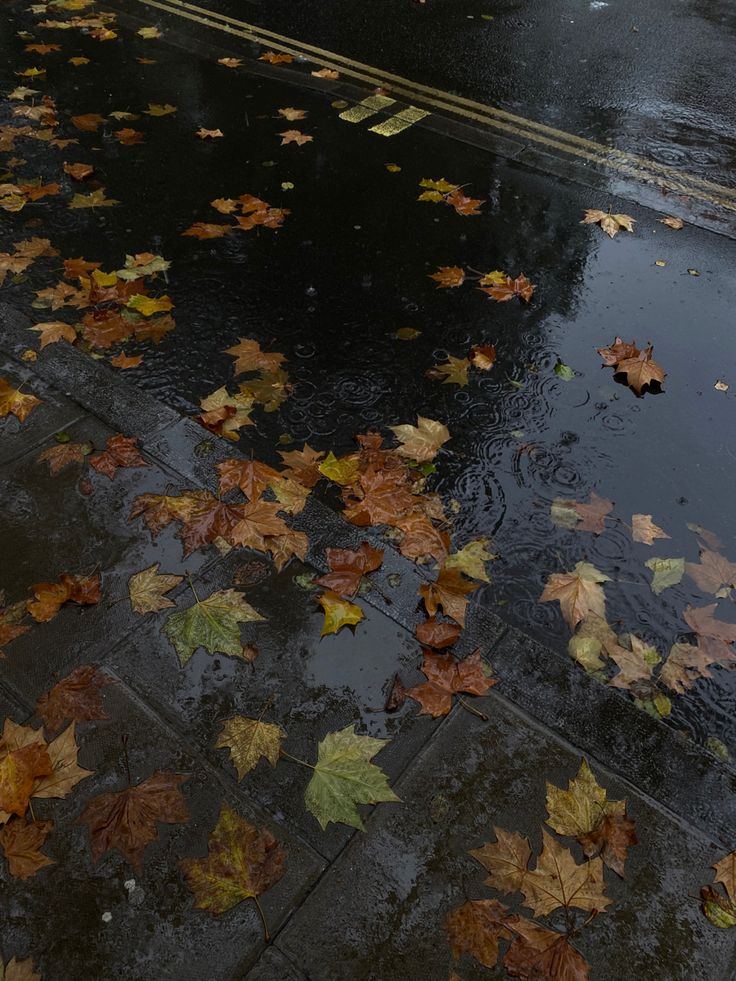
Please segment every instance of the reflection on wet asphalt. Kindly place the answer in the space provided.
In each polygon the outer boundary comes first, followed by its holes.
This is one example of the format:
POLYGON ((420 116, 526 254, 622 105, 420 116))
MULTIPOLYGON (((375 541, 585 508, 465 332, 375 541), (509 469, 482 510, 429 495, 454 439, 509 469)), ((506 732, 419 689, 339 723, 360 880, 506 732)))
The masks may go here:
MULTIPOLYGON (((118 110, 140 113, 150 101, 177 105, 176 115, 138 120, 145 143, 121 147, 110 119, 97 136, 79 133, 80 146, 61 151, 24 143, 25 174, 62 181, 62 196, 30 207, 7 225, 2 247, 28 233, 48 235, 64 257, 81 255, 117 269, 126 255, 150 250, 172 261, 167 290, 176 304, 177 329, 158 346, 127 344, 125 352, 145 357, 125 378, 189 415, 208 394, 234 377, 226 348, 245 336, 284 354, 294 392, 276 413, 257 412, 242 441, 260 459, 277 462, 277 449, 303 443, 339 454, 352 451, 354 434, 414 420, 417 413, 446 423, 453 437, 440 454, 433 486, 457 509, 452 531, 456 547, 477 536, 490 536, 499 558, 478 598, 505 619, 564 652, 569 634, 556 605, 537 602, 547 576, 588 560, 614 581, 606 585, 608 619, 618 631, 635 631, 666 657, 671 644, 687 636, 682 610, 712 601, 688 579, 655 597, 644 562, 653 556, 698 558, 697 540, 686 524, 702 525, 719 535, 728 558, 736 560, 736 527, 732 508, 734 354, 734 243, 692 227, 675 232, 656 222, 658 215, 567 182, 538 175, 415 126, 390 141, 340 120, 329 96, 217 66, 215 60, 189 56, 182 71, 182 51, 134 38, 103 45, 75 34, 49 65, 44 90, 55 96, 61 116, 118 110), (203 242, 180 236, 193 222, 221 220, 210 200, 251 193, 292 212, 278 231, 263 229, 203 242), (667 374, 664 393, 639 399, 602 367, 595 350, 618 335, 652 345, 667 374), (438 291, 428 274, 446 265, 526 274, 537 287, 531 304, 495 304, 472 286, 438 291), (616 503, 601 536, 554 528, 548 512, 554 497, 585 501, 592 490, 616 503), (122 206, 93 212, 67 210, 71 182, 58 175, 66 160, 94 160, 98 178, 122 206), (472 372, 465 389, 431 380, 424 373, 449 355, 463 357, 476 344, 495 344, 499 359, 489 373, 472 372), (443 205, 416 202, 423 177, 446 178, 485 202, 480 217, 462 217, 443 205), (596 227, 579 225, 583 209, 612 207, 637 218, 636 233, 610 240, 596 227), (307 146, 281 145, 279 107, 305 108, 309 115, 296 125, 315 138, 307 146), (633 513, 646 513, 671 536, 652 547, 632 543, 629 527, 633 513), (200 126, 223 129, 224 139, 201 142, 194 134, 200 126), (74 74, 65 59, 80 52, 93 60, 74 74), (567 383, 552 371, 559 359, 576 374, 567 383), (413 342, 391 336, 403 326, 422 332, 413 342), (712 387, 722 376, 733 385, 725 395, 712 387), (140 65, 132 55, 155 57, 155 65, 140 65)), ((685 697, 675 697, 671 723, 703 740, 713 734, 736 748, 736 677, 717 667, 685 697)), ((49 262, 32 268, 26 281, 4 287, 4 298, 29 311, 33 291, 57 282, 49 262)), ((1 45, 6 66, 20 63, 23 42, 8 32, 1 45)), ((721 599, 718 616, 734 620, 730 601, 721 599)), ((14 30, 33 22, 16 7, 14 30)), ((17 83, 7 66, 3 91, 17 83)))

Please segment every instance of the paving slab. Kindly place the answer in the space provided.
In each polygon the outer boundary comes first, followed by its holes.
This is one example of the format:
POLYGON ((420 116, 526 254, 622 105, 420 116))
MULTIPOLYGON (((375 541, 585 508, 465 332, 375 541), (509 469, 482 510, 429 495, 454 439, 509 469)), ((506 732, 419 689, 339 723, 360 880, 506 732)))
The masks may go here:
POLYGON ((282 981, 306 981, 305 976, 275 947, 270 947, 265 952, 253 969, 247 975, 243 981, 282 981))
POLYGON ((34 369, 0 354, 0 377, 16 388, 21 388, 24 394, 33 395, 43 403, 34 407, 23 422, 12 414, 0 419, 0 464, 4 464, 27 453, 30 447, 40 444, 50 435, 69 426, 73 421, 84 414, 84 409, 67 398, 38 376, 34 369))
POLYGON ((2 888, 3 955, 31 956, 45 981, 134 979, 138 981, 199 981, 206 977, 236 981, 244 976, 264 949, 263 929, 255 905, 249 900, 218 916, 196 908, 178 864, 182 858, 206 856, 208 835, 214 827, 223 801, 248 821, 273 832, 289 853, 284 877, 260 898, 268 927, 274 932, 303 898, 320 873, 323 864, 316 854, 282 827, 276 827, 263 812, 230 793, 216 771, 188 751, 181 738, 168 730, 120 681, 103 689, 108 720, 77 725, 80 765, 93 772, 63 800, 33 802, 37 819, 52 819, 55 825, 44 850, 57 862, 25 881, 9 876, 5 868, 0 873, 2 888), (122 740, 125 736, 133 785, 158 771, 192 774, 181 786, 190 817, 186 823, 158 824, 158 838, 145 849, 142 871, 135 870, 117 850, 106 852, 95 865, 91 857, 88 829, 77 821, 88 801, 99 794, 121 791, 127 786, 122 740))
MULTIPOLYGON (((57 444, 51 433, 58 431, 52 426, 42 441, 13 462, 0 467, 0 494, 5 503, 0 521, 4 553, 3 585, 8 603, 30 596, 29 589, 34 583, 55 582, 63 574, 90 575, 98 569, 102 578, 102 599, 94 606, 66 605, 50 623, 33 623, 31 630, 6 646, 6 658, 0 662, 0 677, 30 704, 72 667, 100 659, 121 636, 137 627, 141 618, 131 611, 127 588, 128 576, 159 561, 162 570, 173 574, 194 573, 210 559, 198 552, 185 561, 173 527, 165 529, 154 542, 142 524, 127 520, 136 495, 176 486, 178 476, 150 462, 148 466, 120 469, 111 480, 88 465, 73 464, 54 476, 38 457, 42 450, 57 444), (80 477, 90 483, 91 493, 80 491, 80 477)), ((73 423, 67 422, 65 430, 73 442, 91 442, 98 451, 115 432, 93 417, 86 416, 73 423)))
MULTIPOLYGON (((436 728, 428 717, 419 718, 411 701, 394 714, 384 711, 391 680, 398 671, 407 685, 423 679, 415 667, 420 660, 420 645, 408 631, 358 598, 366 617, 353 631, 345 627, 338 635, 319 637, 324 615, 315 602, 318 592, 300 587, 295 580, 316 570, 295 561, 279 574, 273 574, 261 556, 239 549, 193 582, 200 598, 239 582, 242 573, 265 565, 265 576, 244 591, 248 601, 267 621, 243 625, 241 640, 256 645, 260 653, 252 664, 225 655, 210 655, 201 647, 182 668, 173 647, 162 631, 169 610, 150 617, 142 629, 111 651, 105 662, 172 723, 235 784, 236 774, 226 749, 214 749, 223 721, 235 714, 257 719, 266 707, 265 719, 280 724, 287 734, 283 749, 307 763, 315 762, 318 742, 328 733, 353 724, 359 733, 392 740, 376 759, 393 780, 398 777, 436 728)), ((263 759, 254 772, 245 776, 239 789, 289 827, 296 828, 320 854, 333 858, 353 833, 351 828, 330 824, 324 833, 305 808, 303 797, 310 771, 284 759, 274 769, 263 759)), ((193 597, 187 586, 175 596, 179 610, 191 605, 193 597)))
MULTIPOLYGON (((493 825, 528 836, 536 854, 540 848, 545 817, 545 780, 564 787, 580 767, 580 753, 511 708, 501 697, 491 695, 475 703, 491 716, 487 724, 457 709, 396 787, 404 805, 380 805, 371 817, 366 836, 357 836, 327 873, 304 906, 277 939, 277 945, 307 976, 329 981, 445 981, 451 972, 451 959, 443 925, 447 912, 467 899, 506 898, 483 885, 485 871, 466 853, 493 839, 493 825)), ((612 799, 626 798, 640 843, 629 851, 625 881, 606 871, 606 892, 612 904, 582 929, 574 944, 592 965, 591 976, 599 981, 635 978, 639 981, 695 981, 730 978, 735 965, 733 937, 713 927, 699 911, 698 888, 710 880, 710 864, 722 855, 722 848, 638 793, 591 759, 593 771, 612 799)), ((504 969, 488 970, 467 957, 456 968, 464 981, 507 977, 504 969)), ((528 916, 517 894, 510 902, 511 909, 528 916)), ((578 862, 583 853, 573 844, 578 862)), ((547 922, 559 928, 559 919, 547 922)))

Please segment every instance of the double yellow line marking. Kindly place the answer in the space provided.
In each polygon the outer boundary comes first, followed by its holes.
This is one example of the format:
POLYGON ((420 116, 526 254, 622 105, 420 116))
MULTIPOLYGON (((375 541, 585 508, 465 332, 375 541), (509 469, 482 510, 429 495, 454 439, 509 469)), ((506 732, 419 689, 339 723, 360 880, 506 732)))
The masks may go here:
MULTIPOLYGON (((736 214, 736 190, 696 176, 647 158, 616 149, 482 103, 436 89, 348 58, 302 41, 296 40, 182 0, 136 0, 143 4, 243 39, 248 40, 340 72, 343 76, 374 87, 390 89, 392 95, 477 123, 525 141, 558 151, 589 163, 607 167, 624 176, 699 200, 736 214)), ((380 130, 392 121, 388 119, 371 130, 387 135, 392 133, 380 130)), ((412 105, 403 113, 429 113, 412 105)))
MULTIPOLYGON (((370 131, 386 137, 395 136, 430 114, 426 111, 413 106, 409 106, 379 123, 370 127, 370 131)), ((381 111, 396 104, 396 100, 387 96, 373 95, 363 100, 355 106, 340 113, 339 118, 351 123, 359 123, 381 111)))

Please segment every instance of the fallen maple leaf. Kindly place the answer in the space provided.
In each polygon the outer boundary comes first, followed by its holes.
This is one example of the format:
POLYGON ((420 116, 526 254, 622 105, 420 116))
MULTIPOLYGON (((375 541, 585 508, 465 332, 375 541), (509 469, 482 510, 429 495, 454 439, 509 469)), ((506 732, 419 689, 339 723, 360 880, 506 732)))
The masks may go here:
POLYGON ((74 327, 64 322, 54 321, 33 325, 30 329, 40 333, 40 341, 39 346, 42 351, 48 344, 57 342, 63 340, 73 344, 77 338, 77 334, 74 327))
POLYGON ((88 577, 62 574, 58 583, 39 583, 30 587, 36 599, 27 601, 27 610, 37 622, 47 622, 55 616, 65 602, 69 601, 82 605, 93 605, 100 601, 100 577, 98 572, 88 577))
POLYGON ((686 572, 704 592, 711 593, 720 598, 729 597, 732 589, 736 587, 736 563, 729 562, 726 558, 714 551, 708 550, 700 550, 700 563, 685 563, 686 572))
POLYGON ((461 628, 459 624, 439 621, 433 616, 417 626, 415 631, 418 641, 425 646, 441 649, 452 646, 460 636, 461 628))
POLYGON ((292 107, 278 109, 278 113, 289 121, 299 120, 305 118, 308 114, 306 110, 297 109, 292 107))
POLYGON ((157 39, 163 36, 161 31, 156 26, 150 26, 148 27, 142 27, 137 31, 137 35, 145 39, 157 39))
POLYGON ((595 492, 591 492, 590 501, 586 503, 556 499, 554 503, 560 506, 567 506, 574 512, 579 520, 573 525, 574 530, 590 532, 599 535, 606 531, 605 519, 612 509, 614 505, 612 501, 601 497, 595 492))
POLYGON ((37 462, 47 462, 50 475, 56 475, 70 465, 74 463, 84 463, 86 457, 92 450, 92 443, 77 443, 69 442, 55 445, 44 450, 37 458, 37 462))
POLYGON ((578 951, 569 943, 568 936, 545 928, 534 922, 518 916, 507 917, 506 926, 516 934, 503 959, 504 966, 510 976, 527 981, 589 981, 589 965, 578 951))
POLYGON ((138 445, 137 437, 126 437, 121 434, 117 434, 108 438, 106 442, 106 449, 91 456, 89 462, 92 467, 112 480, 119 468, 128 468, 146 466, 150 465, 141 455, 138 445))
POLYGON ((423 598, 427 613, 432 617, 441 608, 445 615, 451 618, 461 625, 465 626, 465 615, 468 602, 466 595, 478 589, 478 585, 464 578, 459 570, 442 567, 437 579, 433 582, 420 587, 419 593, 423 598))
POLYGON ((709 920, 716 926, 723 929, 736 925, 736 852, 730 852, 711 867, 715 870, 713 881, 722 885, 725 891, 725 895, 709 885, 701 889, 701 898, 703 902, 703 911, 709 920))
POLYGON ((121 203, 115 199, 107 199, 104 188, 100 188, 86 195, 76 193, 69 204, 69 208, 74 209, 102 207, 111 207, 121 203))
POLYGON ((471 349, 470 356, 470 360, 474 367, 484 370, 488 370, 492 367, 496 360, 497 355, 495 346, 491 345, 487 346, 475 346, 471 349))
POLYGON ((510 832, 494 826, 493 830, 496 836, 496 841, 487 843, 480 848, 469 852, 490 874, 485 883, 501 892, 512 893, 520 891, 528 870, 528 865, 532 852, 528 839, 515 832, 510 832))
POLYGON ((258 461, 241 458, 229 458, 218 464, 217 469, 219 476, 219 494, 224 495, 235 488, 239 488, 249 500, 256 501, 270 485, 271 481, 279 476, 278 472, 269 466, 258 461))
POLYGON ((466 358, 458 358, 448 355, 448 361, 440 364, 435 364, 427 373, 427 377, 440 381, 444 384, 452 383, 464 388, 468 383, 468 372, 470 365, 470 361, 466 358))
POLYGON ((551 574, 540 597, 540 602, 559 602, 562 614, 571 630, 591 612, 605 619, 605 598, 600 584, 611 579, 587 562, 578 562, 572 572, 551 574))
POLYGON ((308 488, 313 487, 321 477, 318 467, 319 462, 323 459, 324 455, 323 451, 317 451, 305 444, 301 450, 295 450, 286 452, 280 451, 281 458, 286 467, 283 473, 288 475, 294 480, 308 488))
POLYGON ((196 131, 196 135, 201 139, 212 139, 224 137, 224 133, 219 128, 215 129, 208 129, 201 127, 196 131))
POLYGON ((5 751, 0 761, 0 810, 23 817, 28 806, 37 778, 50 775, 54 770, 45 741, 29 743, 13 750, 4 733, 0 752, 5 751))
MULTIPOLYGON (((0 658, 5 656, 1 648, 18 637, 26 633, 30 628, 20 623, 27 611, 25 601, 23 600, 8 606, 0 607, 0 658)), ((5 601, 0 595, 0 603, 5 601)))
POLYGON ((96 132, 100 125, 105 121, 106 118, 96 113, 89 113, 84 115, 72 116, 71 119, 72 124, 79 130, 89 132, 96 132))
POLYGON ((450 911, 445 920, 445 927, 454 960, 460 959, 465 953, 469 954, 485 967, 492 968, 496 965, 499 952, 499 941, 511 939, 511 934, 505 924, 508 910, 495 899, 467 901, 461 906, 450 911))
POLYGON ((177 107, 170 104, 157 104, 149 103, 148 108, 144 113, 151 116, 158 117, 171 114, 177 112, 177 107))
POLYGON ((102 688, 115 682, 95 665, 80 666, 38 699, 37 712, 48 732, 56 732, 65 721, 82 722, 108 719, 102 704, 100 693, 102 688))
POLYGON ((429 276, 438 283, 438 288, 445 288, 458 287, 463 284, 465 277, 465 273, 463 268, 455 266, 456 267, 439 267, 437 271, 429 276))
POLYGON ((22 423, 30 413, 36 406, 42 404, 42 400, 13 387, 6 379, 0 377, 0 418, 13 413, 22 423))
POLYGON ((576 837, 588 859, 600 854, 604 863, 623 878, 628 848, 638 843, 633 822, 626 816, 626 801, 609 801, 605 789, 599 786, 586 760, 582 760, 577 776, 569 781, 567 791, 547 782, 547 797, 548 823, 558 834, 576 837))
POLYGON ((239 780, 255 768, 261 757, 265 758, 275 767, 279 759, 282 740, 286 739, 286 734, 280 726, 257 719, 252 719, 241 716, 235 716, 223 722, 222 730, 216 743, 216 748, 227 748, 230 752, 230 757, 237 771, 239 780))
POLYGON ((700 608, 687 607, 683 614, 683 618, 693 632, 700 636, 722 641, 726 644, 736 642, 736 624, 729 623, 717 620, 712 616, 718 605, 714 603, 700 608))
POLYGON ((343 823, 361 831, 365 829, 357 809, 356 804, 371 804, 388 801, 401 802, 399 798, 389 786, 385 773, 376 765, 370 762, 388 741, 355 734, 353 724, 340 731, 328 733, 318 745, 318 756, 312 777, 306 789, 305 800, 307 808, 315 817, 324 831, 329 822, 343 823))
POLYGON ((336 80, 340 77, 340 73, 333 69, 325 68, 318 70, 312 71, 311 75, 315 77, 331 80, 336 80))
POLYGON ((652 521, 652 515, 638 514, 632 515, 632 537, 633 541, 649 545, 653 545, 655 539, 668 539, 671 537, 652 521))
POLYGON ((262 60, 272 64, 289 63, 293 62, 293 56, 286 53, 277 53, 273 51, 268 51, 261 55, 258 60, 262 60))
POLYGON ((358 550, 326 548, 326 559, 330 572, 314 581, 341 596, 354 596, 360 587, 362 576, 376 570, 382 565, 384 550, 373 548, 368 542, 363 542, 358 550))
POLYGON ((670 216, 665 217, 656 220, 661 223, 675 230, 679 230, 683 228, 684 224, 683 220, 679 218, 670 216))
POLYGON ((170 614, 164 626, 164 632, 175 648, 183 667, 201 645, 211 654, 221 653, 241 658, 243 651, 239 624, 247 622, 262 622, 266 619, 247 602, 243 593, 233 589, 218 590, 202 601, 195 597, 194 605, 183 611, 170 614))
POLYGON ((143 355, 133 356, 127 356, 123 350, 115 356, 110 359, 110 364, 114 367, 124 370, 137 367, 143 362, 143 355))
POLYGON ((166 608, 174 607, 175 603, 164 595, 183 581, 183 576, 158 573, 159 563, 157 562, 147 568, 130 576, 128 582, 128 587, 131 604, 133 611, 140 614, 159 611, 166 608))
POLYGON ((317 598, 317 602, 322 606, 325 614, 320 636, 338 633, 343 626, 354 626, 364 618, 363 610, 358 606, 344 599, 334 592, 328 591, 317 598))
MULTIPOLYGON (((23 818, 12 820, 0 829, 0 846, 8 863, 8 869, 11 875, 22 880, 28 879, 41 869, 56 862, 40 851, 53 827, 53 821, 37 821, 27 822, 23 818)), ((9 981, 13 976, 7 970, 2 979, 9 981)))
MULTIPOLYGON (((33 968, 33 962, 30 957, 20 961, 13 957, 4 968, 3 981, 41 981, 41 975, 37 973, 33 968)), ((2 962, 0 959, 0 970, 2 970, 2 962)))
POLYGON ((218 59, 217 58, 217 63, 229 68, 233 69, 242 66, 242 59, 233 57, 223 57, 218 59))
POLYGON ((401 443, 396 452, 400 455, 421 462, 429 462, 434 459, 441 446, 450 439, 450 432, 444 424, 421 416, 417 416, 417 427, 407 424, 389 427, 401 443))
POLYGON ((80 163, 69 164, 65 162, 63 166, 63 171, 74 179, 74 180, 81 181, 90 176, 94 171, 93 165, 80 163))
POLYGON ((530 300, 536 288, 522 272, 520 275, 514 278, 507 275, 501 283, 495 283, 490 286, 479 286, 479 289, 498 302, 508 302, 516 296, 528 303, 530 300))
POLYGON ((642 389, 647 385, 650 389, 653 383, 660 385, 664 383, 665 373, 659 365, 652 360, 653 347, 651 345, 634 356, 618 361, 615 367, 615 374, 624 374, 628 384, 638 395, 642 395, 642 389))
POLYGON ((736 659, 736 654, 725 644, 723 648, 677 643, 672 646, 659 675, 660 681, 675 692, 682 694, 691 689, 698 679, 711 677, 710 666, 714 663, 732 664, 736 659), (725 656, 712 656, 721 651, 725 656))
POLYGON ((486 202, 482 199, 475 199, 467 197, 459 187, 446 195, 445 200, 446 204, 450 205, 460 216, 475 216, 481 214, 479 206, 486 202))
POLYGON ((157 772, 136 785, 119 792, 102 794, 89 801, 77 821, 87 826, 90 833, 93 862, 97 862, 109 849, 117 848, 138 872, 142 871, 143 856, 146 846, 158 838, 157 822, 170 824, 188 821, 189 815, 179 785, 189 779, 189 775, 166 772, 157 772))
POLYGON ((182 236, 196 237, 202 240, 222 237, 235 231, 235 226, 200 222, 196 222, 183 232, 182 236))
POLYGON ((474 579, 486 582, 491 582, 485 570, 485 562, 500 558, 487 550, 488 539, 480 538, 467 544, 461 549, 447 557, 444 562, 444 568, 449 569, 455 569, 474 579))
POLYGON ((313 140, 313 136, 304 134, 298 130, 293 129, 276 134, 282 137, 281 145, 292 143, 295 143, 300 146, 313 140))
POLYGON ((543 849, 533 870, 527 872, 520 886, 527 906, 538 916, 547 915, 560 907, 566 910, 574 908, 590 911, 602 911, 611 903, 604 893, 603 864, 600 858, 593 858, 579 866, 569 851, 543 829, 543 849))
POLYGON ((255 898, 275 884, 283 876, 286 854, 268 830, 260 830, 242 818, 229 807, 223 805, 215 828, 208 838, 208 856, 202 859, 185 859, 180 862, 188 886, 195 897, 195 907, 217 914, 223 913, 248 898, 255 898))
POLYGON ((584 217, 580 223, 587 224, 599 224, 609 237, 613 238, 622 228, 633 233, 633 225, 636 221, 626 214, 614 214, 594 209, 587 209, 584 213, 584 217))
POLYGON ((144 142, 144 133, 131 128, 123 128, 112 133, 121 145, 136 145, 144 142))
POLYGON ((455 661, 451 655, 437 654, 425 648, 423 665, 421 669, 427 678, 426 682, 407 690, 407 694, 421 705, 420 715, 429 715, 435 718, 448 714, 452 706, 452 696, 460 692, 478 695, 483 695, 496 683, 495 679, 487 677, 484 673, 479 649, 460 661, 455 661))

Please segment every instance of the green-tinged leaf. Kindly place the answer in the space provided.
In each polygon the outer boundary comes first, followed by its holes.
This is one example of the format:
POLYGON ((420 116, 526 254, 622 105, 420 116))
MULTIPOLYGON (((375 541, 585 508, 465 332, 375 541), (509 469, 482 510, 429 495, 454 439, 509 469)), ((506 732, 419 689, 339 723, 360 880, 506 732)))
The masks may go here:
POLYGON ((370 761, 389 740, 357 735, 352 725, 340 731, 328 734, 319 744, 317 761, 312 778, 305 792, 305 804, 324 830, 329 822, 343 823, 362 831, 366 830, 355 805, 400 800, 389 786, 387 778, 383 771, 370 761))
POLYGON ((268 759, 272 766, 276 766, 279 758, 281 743, 286 737, 284 730, 278 725, 241 716, 234 716, 223 723, 222 731, 216 744, 216 748, 228 748, 232 762, 236 769, 239 781, 249 772, 255 768, 261 757, 268 759))
POLYGON ((357 457, 353 456, 345 457, 338 459, 331 450, 325 459, 318 466, 319 472, 333 481, 342 485, 350 485, 356 478, 358 473, 359 463, 357 457))
POLYGON ((320 636, 335 634, 344 626, 354 626, 364 618, 363 609, 331 591, 322 594, 316 601, 324 608, 325 617, 320 636))
POLYGON ((586 760, 583 758, 577 775, 569 781, 568 788, 564 789, 547 782, 547 805, 548 815, 547 824, 560 835, 576 837, 593 831, 607 815, 623 814, 625 810, 625 801, 609 801, 605 789, 599 785, 586 760))
POLYGON ((446 558, 444 564, 445 568, 456 569, 475 579, 487 582, 491 582, 485 570, 485 562, 496 559, 500 557, 488 551, 487 547, 488 539, 482 538, 475 541, 470 542, 461 549, 446 558))
POLYGON ((183 667, 198 647, 202 646, 211 654, 220 653, 238 657, 242 656, 243 646, 240 637, 240 623, 266 620, 246 600, 244 594, 234 589, 216 591, 204 601, 196 600, 193 606, 183 611, 171 614, 164 627, 164 631, 176 650, 183 667))
POLYGON ((242 818, 229 807, 223 806, 216 826, 208 840, 207 858, 185 859, 180 862, 188 886, 194 895, 196 908, 207 910, 214 914, 223 913, 248 898, 254 898, 266 891, 283 876, 286 854, 268 830, 260 830, 242 818))
POLYGON ((572 381, 575 377, 575 371, 568 365, 559 360, 558 359, 553 369, 555 374, 564 381, 572 381))
POLYGON ((651 588, 654 593, 659 595, 667 588, 680 583, 683 577, 685 569, 685 558, 663 558, 655 557, 646 561, 645 566, 654 572, 651 584, 651 588))

